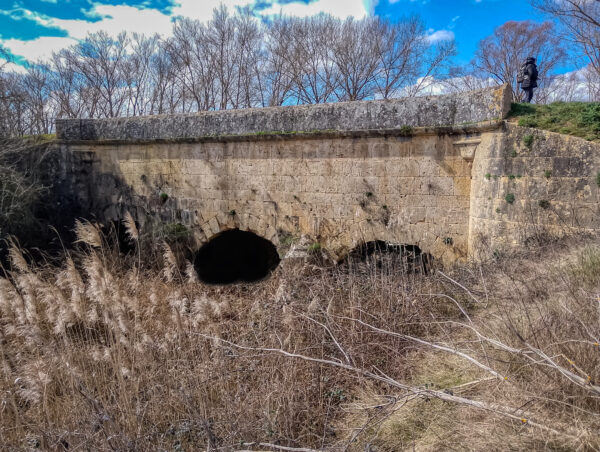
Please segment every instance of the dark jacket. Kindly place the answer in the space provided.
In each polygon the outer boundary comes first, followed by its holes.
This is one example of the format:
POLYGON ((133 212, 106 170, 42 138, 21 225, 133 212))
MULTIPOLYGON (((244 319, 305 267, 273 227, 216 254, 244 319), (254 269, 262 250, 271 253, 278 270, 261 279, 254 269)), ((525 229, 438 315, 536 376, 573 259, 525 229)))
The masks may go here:
POLYGON ((538 73, 536 64, 530 61, 526 61, 521 68, 519 75, 519 83, 521 83, 521 88, 523 89, 536 88, 537 86, 538 73))

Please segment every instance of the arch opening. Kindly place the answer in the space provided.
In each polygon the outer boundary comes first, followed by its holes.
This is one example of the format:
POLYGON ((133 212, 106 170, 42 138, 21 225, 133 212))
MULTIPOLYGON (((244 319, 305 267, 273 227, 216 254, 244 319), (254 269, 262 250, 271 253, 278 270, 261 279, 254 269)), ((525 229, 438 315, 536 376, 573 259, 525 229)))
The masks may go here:
POLYGON ((428 253, 424 253, 418 245, 396 244, 380 240, 362 243, 353 248, 347 256, 342 262, 351 266, 355 264, 364 263, 375 265, 377 268, 408 273, 416 273, 429 274, 433 263, 433 257, 428 253))
POLYGON ((230 229, 219 234, 201 247, 195 256, 194 265, 200 280, 209 284, 231 284, 237 282, 253 282, 261 280, 268 276, 279 264, 280 258, 275 245, 268 240, 248 231, 242 231, 238 229, 230 229))

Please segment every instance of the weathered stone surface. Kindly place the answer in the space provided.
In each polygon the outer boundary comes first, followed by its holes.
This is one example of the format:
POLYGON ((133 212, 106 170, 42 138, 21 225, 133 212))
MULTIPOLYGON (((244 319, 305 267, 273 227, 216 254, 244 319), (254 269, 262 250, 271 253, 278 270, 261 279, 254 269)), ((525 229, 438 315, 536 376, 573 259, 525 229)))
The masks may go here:
POLYGON ((577 231, 600 231, 600 189, 597 177, 600 172, 600 145, 582 139, 536 129, 524 128, 508 123, 504 129, 489 134, 489 144, 479 147, 473 164, 469 232, 469 249, 471 255, 483 256, 495 250, 519 245, 533 237, 543 238, 544 234, 565 235, 577 231), (530 148, 524 145, 525 136, 533 136, 533 142, 530 148), (514 201, 511 205, 505 200, 508 194, 514 195, 514 201))
POLYGON ((63 121, 58 129, 63 140, 58 154, 64 156, 64 171, 60 171, 56 185, 63 193, 72 192, 78 206, 101 221, 120 220, 128 210, 143 227, 146 222, 183 223, 200 244, 226 229, 236 228, 252 231, 278 244, 290 237, 307 237, 339 257, 361 242, 382 240, 398 244, 416 245, 446 263, 520 244, 540 232, 567 233, 577 230, 600 230, 599 188, 596 176, 600 170, 600 146, 580 139, 498 122, 441 129, 406 136, 396 133, 402 125, 456 124, 466 119, 481 121, 503 116, 507 110, 505 88, 436 98, 210 113, 177 117, 121 119, 83 122, 63 121), (305 130, 335 128, 343 131, 318 135, 282 133, 283 139, 270 137, 256 132, 305 130), (181 140, 177 138, 198 138, 207 133, 221 134, 220 140, 181 140), (534 135, 533 146, 524 146, 525 135, 534 135), (345 134, 343 130, 363 130, 359 135, 345 134), (507 194, 515 196, 512 204, 506 201, 507 194))
MULTIPOLYGON (((191 139, 205 137, 257 135, 271 133, 277 134, 312 133, 320 131, 403 130, 409 134, 408 127, 432 127, 465 125, 505 118, 510 108, 510 88, 506 85, 498 88, 491 88, 466 93, 438 96, 355 102, 218 111, 178 115, 104 119, 60 119, 55 122, 58 138, 65 141, 141 141, 191 139)), ((372 151, 376 154, 386 152, 384 147, 372 151)))

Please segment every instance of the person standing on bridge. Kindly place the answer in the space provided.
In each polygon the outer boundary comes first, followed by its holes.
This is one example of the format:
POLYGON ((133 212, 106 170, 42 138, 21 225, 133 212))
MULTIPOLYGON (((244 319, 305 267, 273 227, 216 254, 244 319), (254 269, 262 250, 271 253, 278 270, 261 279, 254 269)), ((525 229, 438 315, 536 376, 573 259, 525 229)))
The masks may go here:
POLYGON ((537 87, 538 73, 535 57, 528 57, 523 64, 520 69, 517 78, 517 82, 521 85, 521 89, 526 93, 525 103, 530 103, 532 99, 533 95, 533 90, 537 87))

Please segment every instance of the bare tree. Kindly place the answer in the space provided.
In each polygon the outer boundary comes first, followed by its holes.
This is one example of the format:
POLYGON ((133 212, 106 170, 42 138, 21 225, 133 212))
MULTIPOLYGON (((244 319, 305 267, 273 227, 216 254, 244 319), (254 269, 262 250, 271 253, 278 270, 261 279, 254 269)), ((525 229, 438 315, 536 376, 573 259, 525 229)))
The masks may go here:
POLYGON ((383 45, 382 41, 383 35, 383 24, 377 19, 367 19, 359 21, 349 18, 337 29, 337 36, 333 44, 332 57, 339 74, 339 99, 348 101, 361 100, 372 97, 376 88, 375 80, 377 76, 380 60, 379 56, 383 45))
POLYGON ((293 83, 292 66, 288 54, 291 50, 292 43, 291 34, 291 24, 289 20, 279 17, 272 22, 271 26, 267 28, 265 35, 264 61, 260 69, 257 80, 260 91, 260 102, 262 106, 275 106, 284 105, 291 96, 293 83))
POLYGON ((190 111, 189 101, 193 103, 193 109, 197 111, 216 109, 216 86, 214 68, 212 57, 207 40, 205 26, 198 21, 185 18, 174 23, 173 37, 166 42, 166 47, 169 57, 175 66, 177 77, 182 89, 181 97, 181 111, 190 111))
POLYGON ((381 50, 379 54, 379 64, 376 82, 376 96, 384 98, 388 98, 400 95, 416 96, 422 92, 430 82, 441 77, 452 56, 456 55, 456 48, 453 40, 445 40, 435 43, 431 42, 427 37, 425 23, 417 16, 412 16, 394 24, 388 22, 384 23, 381 32, 381 50))
POLYGON ((600 71, 596 70, 593 66, 590 65, 583 69, 583 77, 585 81, 588 98, 589 101, 600 101, 600 71))
POLYGON ((437 84, 440 78, 445 78, 445 74, 450 58, 456 55, 456 47, 453 40, 443 40, 424 47, 425 50, 421 56, 421 63, 418 67, 418 73, 421 74, 413 85, 408 85, 404 91, 410 98, 418 95, 437 84))
POLYGON ((2 71, 6 64, 0 65, 0 127, 4 135, 50 133, 55 117, 82 117, 95 118, 188 112, 276 105, 321 103, 342 100, 357 100, 419 94, 434 80, 447 72, 447 65, 455 51, 453 41, 430 43, 422 20, 415 16, 393 23, 377 18, 340 20, 329 15, 302 18, 278 17, 268 22, 261 22, 246 9, 231 15, 224 6, 214 10, 212 19, 206 23, 184 18, 176 19, 171 38, 122 33, 114 38, 103 32, 93 33, 80 43, 54 53, 47 64, 30 64, 24 74, 2 71))
POLYGON ((539 83, 541 87, 548 82, 548 75, 566 58, 566 52, 560 38, 556 36, 555 27, 551 22, 537 23, 529 21, 519 22, 509 21, 494 30, 493 34, 479 42, 472 65, 484 79, 489 77, 499 84, 510 83, 516 100, 520 100, 523 94, 519 91, 516 79, 520 67, 526 57, 532 56, 537 58, 539 75, 539 83))
POLYGON ((165 48, 165 43, 161 41, 156 52, 152 57, 150 61, 150 83, 152 88, 149 114, 164 114, 168 113, 172 114, 177 112, 180 106, 183 95, 183 88, 176 75, 177 68, 169 53, 165 48))
POLYGON ((51 61, 50 91, 57 110, 57 117, 75 117, 90 116, 89 109, 87 106, 95 104, 95 96, 86 97, 83 92, 86 91, 86 81, 82 74, 74 70, 72 66, 70 57, 71 53, 68 49, 65 49, 53 54, 51 61))
POLYGON ((64 52, 64 56, 69 66, 75 71, 83 76, 94 100, 93 108, 88 108, 89 117, 115 117, 123 114, 127 99, 127 95, 125 75, 126 70, 125 63, 129 38, 126 33, 121 33, 115 40, 104 32, 98 32, 90 35, 82 42, 64 52))
POLYGON ((495 86, 497 82, 496 82, 490 77, 482 76, 482 74, 471 66, 459 66, 451 67, 448 72, 448 77, 441 82, 445 88, 445 92, 462 92, 475 90, 495 86))
POLYGON ((597 73, 600 73, 600 0, 562 0, 558 1, 538 0, 530 0, 531 4, 537 9, 546 13, 556 20, 562 25, 565 36, 579 47, 597 73))
POLYGON ((336 99, 336 91, 339 85, 339 72, 332 57, 332 44, 336 40, 338 23, 332 16, 320 15, 310 18, 301 19, 295 18, 285 19, 290 21, 290 42, 287 53, 285 54, 293 83, 293 90, 294 96, 298 103, 314 104, 330 102, 336 99))
POLYGON ((131 48, 131 54, 124 60, 124 77, 127 88, 127 106, 125 111, 127 116, 133 116, 149 114, 151 110, 152 94, 152 83, 151 64, 153 56, 157 53, 157 49, 160 41, 159 35, 155 35, 148 37, 133 33, 130 44, 131 48))
POLYGON ((54 120, 56 116, 56 112, 51 102, 50 83, 49 84, 50 72, 50 67, 44 64, 36 64, 28 66, 26 73, 20 77, 20 82, 24 93, 26 93, 25 100, 25 104, 29 121, 28 129, 31 134, 49 134, 52 128, 54 120))

